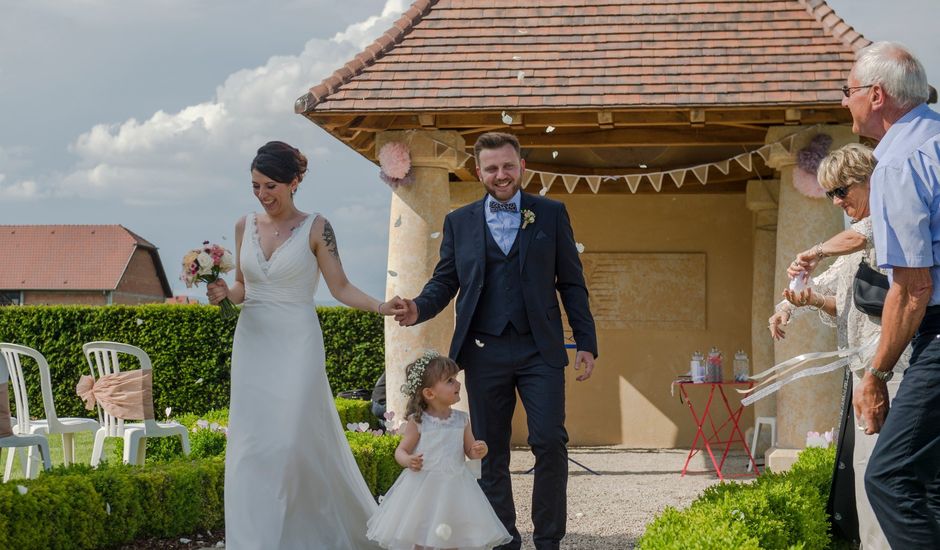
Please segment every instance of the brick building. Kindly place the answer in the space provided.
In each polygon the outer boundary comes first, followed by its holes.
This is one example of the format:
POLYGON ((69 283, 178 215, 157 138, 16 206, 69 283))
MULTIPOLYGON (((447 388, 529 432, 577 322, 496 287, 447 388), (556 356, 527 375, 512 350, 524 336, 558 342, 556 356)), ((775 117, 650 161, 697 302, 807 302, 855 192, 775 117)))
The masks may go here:
POLYGON ((0 253, 4 259, 0 263, 0 305, 80 304, 91 305, 161 303, 173 295, 155 245, 120 225, 0 225, 0 253))

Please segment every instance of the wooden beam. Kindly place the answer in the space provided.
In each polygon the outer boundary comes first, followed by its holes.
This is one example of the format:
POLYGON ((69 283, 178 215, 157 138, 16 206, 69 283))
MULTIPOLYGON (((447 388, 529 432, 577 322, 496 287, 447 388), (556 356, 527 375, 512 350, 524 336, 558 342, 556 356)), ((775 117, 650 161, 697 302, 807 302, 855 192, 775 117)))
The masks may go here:
POLYGON ((706 120, 706 113, 704 109, 691 109, 689 112, 689 122, 692 127, 704 127, 706 120))
POLYGON ((790 125, 796 125, 801 122, 802 114, 801 110, 793 108, 794 109, 786 109, 785 114, 785 124, 790 125))
POLYGON ((609 111, 599 111, 597 114, 597 118, 598 126, 602 129, 612 129, 614 126, 613 113, 609 111))
POLYGON ((418 113, 418 120, 421 127, 427 129, 431 129, 436 128, 435 121, 435 115, 431 113, 418 113))
MULTIPOLYGON (((744 129, 721 127, 705 129, 692 129, 686 128, 644 128, 562 132, 557 130, 551 134, 539 133, 518 135, 521 145, 528 148, 638 147, 689 146, 748 145, 763 144, 766 133, 764 129, 749 131, 744 129)), ((468 135, 467 140, 474 139, 477 136, 468 135)))

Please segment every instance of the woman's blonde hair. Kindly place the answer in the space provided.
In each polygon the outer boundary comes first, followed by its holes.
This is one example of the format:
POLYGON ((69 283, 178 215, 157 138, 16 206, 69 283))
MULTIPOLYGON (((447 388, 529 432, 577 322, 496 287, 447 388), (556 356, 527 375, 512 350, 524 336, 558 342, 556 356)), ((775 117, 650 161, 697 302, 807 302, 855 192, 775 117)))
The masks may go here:
POLYGON ((428 408, 422 390, 431 387, 438 382, 459 373, 459 366, 450 358, 434 354, 425 353, 422 357, 413 362, 406 367, 406 383, 402 388, 403 393, 408 397, 406 408, 406 417, 411 418, 420 423, 423 412, 428 408))
POLYGON ((829 191, 841 187, 867 184, 876 164, 872 149, 864 145, 856 143, 850 143, 828 154, 820 163, 817 174, 817 178, 821 187, 829 191))

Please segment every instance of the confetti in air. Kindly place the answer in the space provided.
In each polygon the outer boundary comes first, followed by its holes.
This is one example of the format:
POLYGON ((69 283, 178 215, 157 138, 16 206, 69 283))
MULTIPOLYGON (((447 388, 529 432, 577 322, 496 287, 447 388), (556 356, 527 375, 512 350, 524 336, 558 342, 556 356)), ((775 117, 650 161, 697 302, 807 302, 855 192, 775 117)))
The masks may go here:
POLYGON ((585 248, 583 244, 579 242, 577 243, 576 244, 576 248, 579 254, 584 252, 585 248))
POLYGON ((553 159, 558 157, 558 151, 552 151, 552 155, 553 159))
POLYGON ((401 216, 399 216, 396 220, 394 224, 394 228, 395 226, 396 228, 401 226, 402 220, 401 216))
POLYGON ((478 347, 482 348, 486 345, 483 342, 478 339, 475 339, 475 343, 478 347))
POLYGON ((513 121, 513 120, 512 116, 503 111, 501 117, 503 123, 507 125, 511 125, 513 121))
POLYGON ((398 273, 397 272, 392 270, 388 270, 388 274, 393 277, 397 277, 398 273))
POLYGON ((546 127, 545 132, 546 133, 552 133, 555 129, 555 127, 550 125, 551 126, 546 127))
POLYGON ((546 187, 540 188, 539 195, 544 196, 546 195, 549 189, 546 187))
POLYGON ((430 234, 431 239, 436 239, 440 237, 441 233, 439 232, 434 232, 430 234))

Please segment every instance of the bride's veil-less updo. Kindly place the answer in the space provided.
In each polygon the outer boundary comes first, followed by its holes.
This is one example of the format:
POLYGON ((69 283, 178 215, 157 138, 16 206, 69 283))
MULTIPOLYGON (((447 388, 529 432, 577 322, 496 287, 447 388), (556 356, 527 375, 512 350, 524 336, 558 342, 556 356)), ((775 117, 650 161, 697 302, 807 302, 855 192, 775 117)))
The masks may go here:
POLYGON ((307 169, 307 158, 297 149, 282 141, 271 141, 259 148, 256 155, 251 164, 251 170, 255 170, 279 183, 290 184, 296 178, 298 183, 302 181, 307 169))

